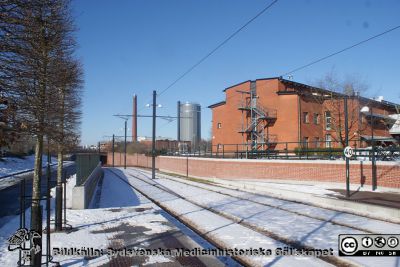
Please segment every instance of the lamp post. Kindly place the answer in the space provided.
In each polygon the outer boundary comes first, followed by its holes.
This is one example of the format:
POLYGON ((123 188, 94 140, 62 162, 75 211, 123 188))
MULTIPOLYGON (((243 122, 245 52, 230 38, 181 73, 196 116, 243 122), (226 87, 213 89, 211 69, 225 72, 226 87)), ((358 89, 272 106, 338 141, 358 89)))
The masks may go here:
POLYGON ((161 105, 157 105, 156 103, 156 99, 157 95, 155 89, 153 92, 153 101, 152 105, 148 104, 145 106, 150 107, 151 105, 153 110, 152 119, 152 179, 155 179, 155 162, 156 146, 155 141, 156 143, 156 119, 157 117, 156 112, 156 108, 158 107, 162 107, 161 105))
POLYGON ((370 118, 371 130, 371 138, 372 154, 371 158, 372 176, 372 189, 374 192, 377 188, 377 179, 376 164, 375 149, 374 130, 374 126, 373 111, 372 107, 364 106, 361 110, 361 112, 365 114, 369 114, 370 118))

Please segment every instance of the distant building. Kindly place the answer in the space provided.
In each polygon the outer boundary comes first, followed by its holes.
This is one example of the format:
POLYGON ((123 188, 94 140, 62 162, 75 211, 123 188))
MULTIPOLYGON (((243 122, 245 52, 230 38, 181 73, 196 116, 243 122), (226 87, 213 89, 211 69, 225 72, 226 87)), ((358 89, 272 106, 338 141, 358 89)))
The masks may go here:
MULTIPOLYGON (((235 145, 243 144, 251 149, 287 149, 292 150, 297 147, 304 146, 317 148, 330 147, 341 147, 344 143, 344 94, 339 93, 276 77, 248 81, 229 87, 224 90, 226 96, 225 100, 209 106, 212 110, 212 144, 219 149, 224 145, 232 149, 235 145)), ((381 98, 377 100, 366 98, 354 93, 348 99, 349 136, 351 145, 364 147, 371 144, 371 128, 373 128, 374 139, 380 144, 385 145, 398 142, 400 134, 399 119, 396 108, 397 104, 385 101, 381 98), (363 107, 369 107, 369 112, 361 112, 363 107)))
POLYGON ((177 140, 179 141, 190 142, 192 150, 196 150, 200 144, 201 138, 201 106, 196 103, 188 103, 190 102, 182 103, 178 102, 178 130, 177 128, 178 133, 177 140))

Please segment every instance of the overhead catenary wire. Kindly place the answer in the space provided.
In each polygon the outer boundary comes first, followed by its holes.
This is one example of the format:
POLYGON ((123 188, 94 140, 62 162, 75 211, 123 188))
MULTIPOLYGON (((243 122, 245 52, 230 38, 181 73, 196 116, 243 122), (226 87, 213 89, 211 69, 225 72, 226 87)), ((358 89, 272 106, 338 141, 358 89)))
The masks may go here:
MULTIPOLYGON (((213 54, 252 22, 273 6, 279 0, 275 0, 268 5, 228 37, 202 58, 183 73, 169 85, 158 94, 158 97, 164 93, 172 87, 192 71, 209 57, 213 54)), ((396 30, 400 28, 400 25, 398 25, 368 38, 363 40, 344 48, 315 60, 309 63, 303 65, 285 73, 279 76, 285 76, 301 70, 316 64, 337 55, 356 47, 375 39, 396 30)), ((172 122, 169 122, 162 126, 165 126, 172 122)), ((231 97, 227 97, 225 101, 229 99, 231 97)), ((206 108, 208 107, 202 107, 202 110, 206 108)))
POLYGON ((203 62, 228 42, 234 37, 260 16, 273 6, 279 0, 274 0, 249 20, 243 25, 235 31, 220 43, 213 49, 199 60, 193 65, 184 72, 170 84, 158 94, 158 96, 162 95, 164 93, 172 87, 187 75, 191 72, 203 62))
MULTIPOLYGON (((260 11, 254 16, 244 24, 225 39, 220 43, 213 49, 188 69, 184 72, 178 77, 170 84, 159 93, 157 93, 157 96, 160 96, 172 87, 192 71, 208 58, 212 55, 223 46, 239 33, 255 20, 269 9, 276 3, 278 2, 278 0, 274 0, 260 11)), ((142 107, 137 111, 139 112, 145 109, 147 107, 142 107)))
MULTIPOLYGON (((396 30, 400 28, 400 25, 393 27, 373 36, 358 42, 347 47, 339 50, 335 52, 329 54, 311 62, 296 68, 281 75, 278 76, 282 77, 288 75, 306 68, 325 60, 332 57, 351 49, 358 46, 377 38, 396 30)), ((234 97, 236 95, 232 95, 232 96, 226 98, 225 101, 229 99, 234 97)), ((205 106, 201 109, 206 108, 205 106)))
POLYGON ((283 74, 280 76, 285 76, 293 73, 311 66, 327 59, 337 55, 353 48, 370 41, 386 34, 396 30, 400 28, 400 25, 398 25, 385 31, 358 42, 354 44, 325 56, 311 62, 307 64, 303 65, 283 74))

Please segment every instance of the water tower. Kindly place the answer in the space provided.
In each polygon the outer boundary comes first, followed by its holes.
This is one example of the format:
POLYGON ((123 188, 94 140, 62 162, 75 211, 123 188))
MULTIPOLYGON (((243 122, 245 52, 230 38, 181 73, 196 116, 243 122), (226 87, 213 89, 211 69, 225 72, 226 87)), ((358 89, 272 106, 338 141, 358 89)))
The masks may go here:
POLYGON ((187 102, 186 103, 182 103, 178 100, 177 111, 178 122, 177 135, 177 141, 190 141, 191 143, 192 151, 195 151, 198 147, 200 143, 201 137, 201 108, 200 104, 187 102))

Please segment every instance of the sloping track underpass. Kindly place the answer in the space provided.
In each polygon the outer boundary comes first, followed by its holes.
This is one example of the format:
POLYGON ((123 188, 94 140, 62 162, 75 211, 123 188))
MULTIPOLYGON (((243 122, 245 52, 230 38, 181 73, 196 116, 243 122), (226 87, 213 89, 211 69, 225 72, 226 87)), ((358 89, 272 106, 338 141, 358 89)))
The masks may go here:
MULTIPOLYGON (((217 215, 229 220, 233 223, 244 227, 265 237, 281 243, 282 245, 300 250, 318 250, 318 248, 314 248, 289 239, 285 238, 265 229, 253 225, 241 219, 231 215, 200 204, 189 199, 169 189, 153 180, 144 173, 140 173, 148 179, 141 178, 137 175, 127 174, 131 177, 149 186, 154 187, 176 197, 217 215)), ((212 244, 218 248, 227 249, 231 249, 224 244, 224 243, 208 234, 208 232, 201 229, 197 228, 195 223, 185 218, 163 203, 147 193, 142 189, 137 186, 133 185, 125 179, 122 176, 111 169, 107 169, 117 177, 142 194, 164 210, 212 244)), ((324 261, 328 264, 332 264, 338 266, 358 266, 355 264, 340 257, 332 256, 320 256, 314 259, 324 261)), ((248 256, 234 256, 233 258, 240 263, 246 266, 254 266, 254 262, 250 261, 248 256)), ((318 266, 323 262, 319 262, 318 266)))

